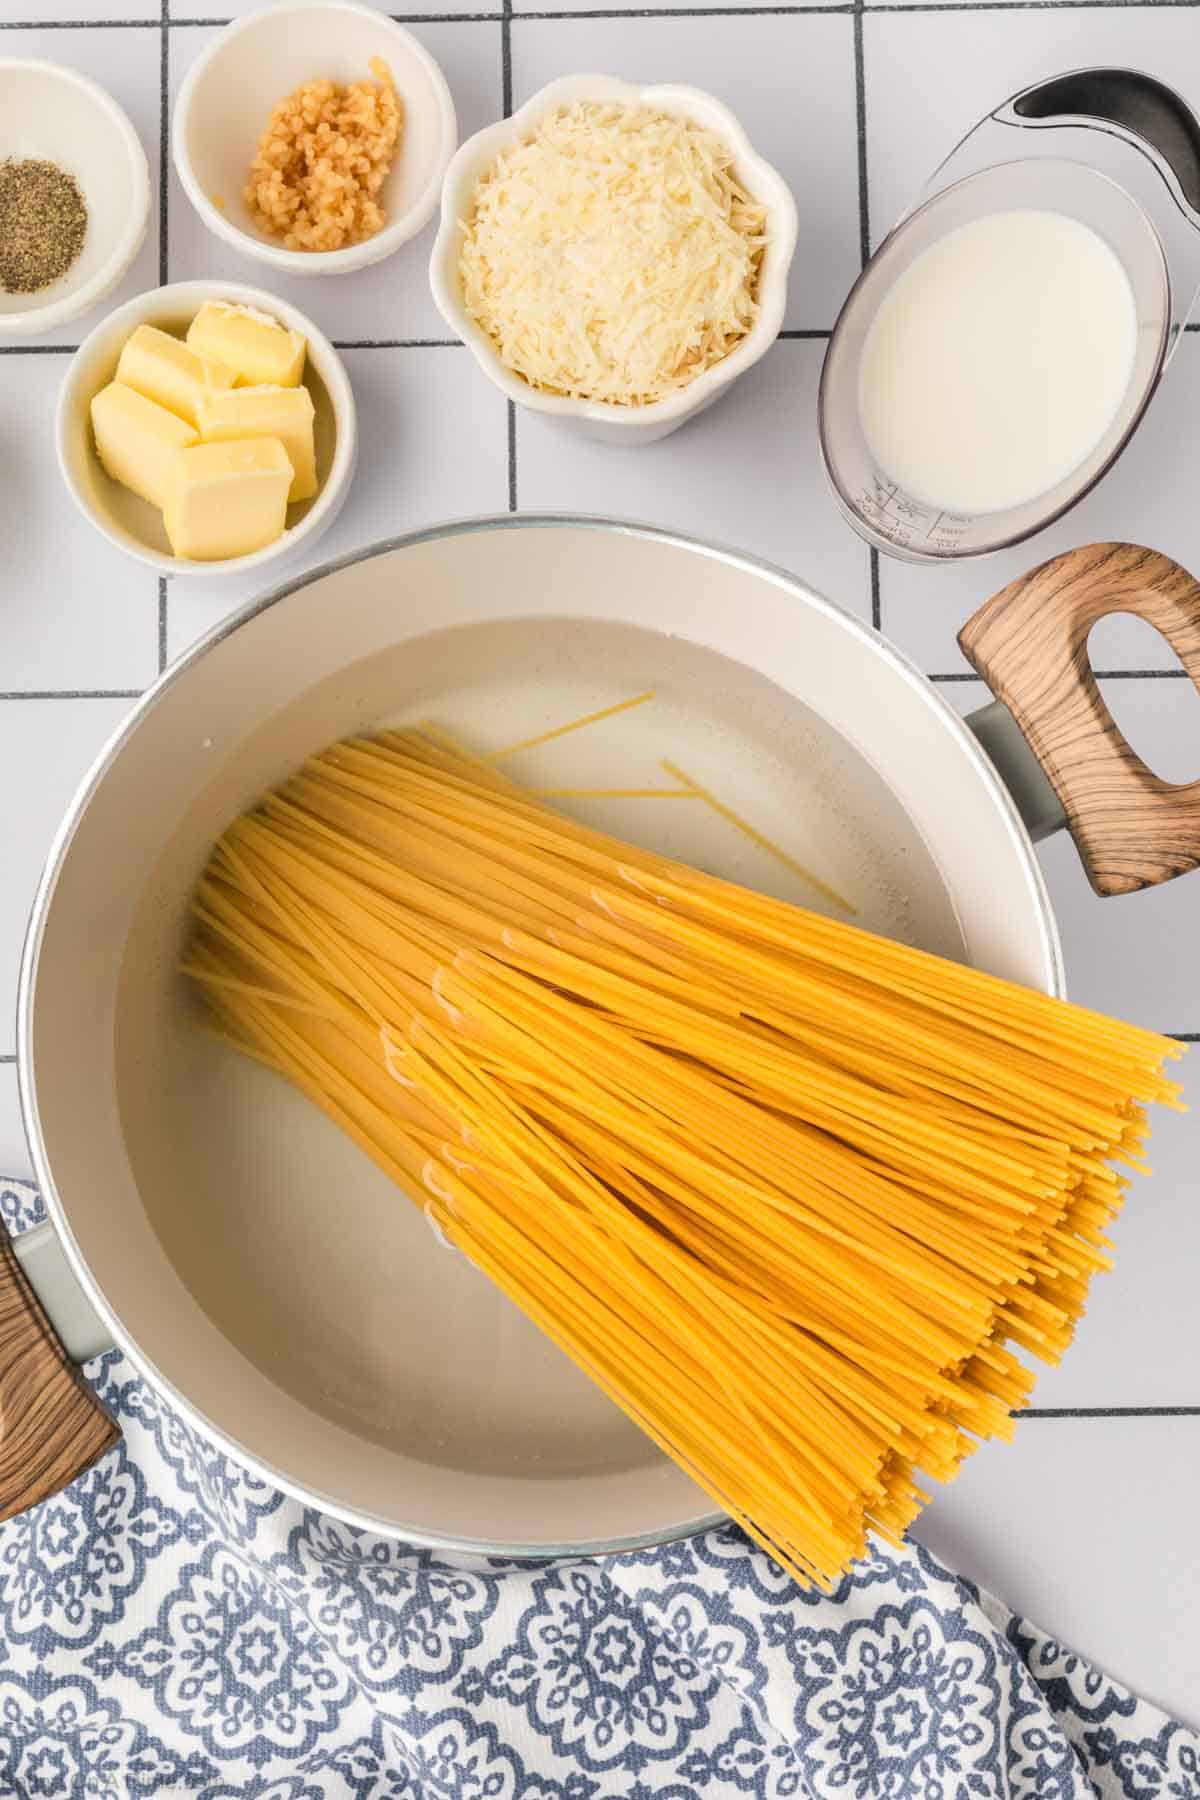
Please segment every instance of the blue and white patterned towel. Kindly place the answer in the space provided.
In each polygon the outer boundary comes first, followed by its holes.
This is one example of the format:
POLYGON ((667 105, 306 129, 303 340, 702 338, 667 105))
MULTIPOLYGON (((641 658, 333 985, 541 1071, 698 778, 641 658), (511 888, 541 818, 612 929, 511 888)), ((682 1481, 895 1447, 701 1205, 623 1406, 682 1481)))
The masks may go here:
MULTIPOLYGON (((830 1598, 803 1592, 732 1528, 647 1553, 538 1567, 438 1556, 360 1532, 290 1501, 231 1464, 164 1407, 116 1351, 87 1370, 125 1431, 122 1445, 59 1497, 0 1529, 0 1794, 28 1799, 197 1795, 216 1800, 825 1800, 1200 1800, 1200 1735, 1168 1720, 918 1549, 866 1562, 830 1598)), ((15 1182, 0 1190, 0 1211, 11 1230, 25 1229, 41 1215, 35 1191, 15 1182)))

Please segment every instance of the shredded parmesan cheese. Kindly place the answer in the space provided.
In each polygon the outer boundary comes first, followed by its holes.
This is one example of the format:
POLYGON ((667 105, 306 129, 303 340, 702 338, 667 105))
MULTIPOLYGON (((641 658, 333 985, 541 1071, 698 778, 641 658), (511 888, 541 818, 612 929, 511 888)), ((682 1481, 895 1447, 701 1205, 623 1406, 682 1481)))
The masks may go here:
POLYGON ((646 405, 667 397, 727 356, 748 333, 756 318, 758 280, 765 243, 766 209, 748 194, 733 169, 732 151, 715 134, 689 121, 641 107, 582 101, 550 112, 530 137, 499 157, 477 186, 471 215, 462 225, 460 267, 464 304, 509 368, 538 390, 622 406, 646 405))

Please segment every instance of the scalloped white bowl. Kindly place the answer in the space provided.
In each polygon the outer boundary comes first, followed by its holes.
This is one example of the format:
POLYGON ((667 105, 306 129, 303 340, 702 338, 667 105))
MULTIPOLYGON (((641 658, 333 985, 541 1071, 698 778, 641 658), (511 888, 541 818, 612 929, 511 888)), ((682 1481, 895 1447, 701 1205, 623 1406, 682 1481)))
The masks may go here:
POLYGON ((782 327, 790 266, 795 250, 798 226, 795 201, 783 177, 756 153, 735 115, 717 99, 698 89, 676 84, 641 87, 598 74, 562 77, 540 89, 516 114, 468 138, 452 159, 443 181, 441 219, 431 258, 430 277, 434 301, 449 326, 463 340, 486 375, 514 403, 556 419, 590 437, 618 444, 646 444, 659 440, 707 408, 764 355, 782 327), (767 208, 767 243, 760 276, 758 317, 751 331, 733 352, 669 398, 634 409, 538 392, 503 363, 489 338, 468 315, 462 297, 459 264, 462 224, 478 182, 502 151, 521 139, 554 107, 583 99, 645 106, 707 126, 734 149, 736 167, 750 193, 767 208))

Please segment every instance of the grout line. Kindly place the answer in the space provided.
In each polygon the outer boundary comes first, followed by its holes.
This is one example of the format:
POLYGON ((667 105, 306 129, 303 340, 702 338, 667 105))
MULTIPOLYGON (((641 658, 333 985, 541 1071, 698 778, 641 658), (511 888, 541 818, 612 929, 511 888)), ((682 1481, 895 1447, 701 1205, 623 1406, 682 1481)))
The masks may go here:
MULTIPOLYGON (((164 287, 169 281, 169 98, 170 76, 170 0, 161 0, 160 105, 159 182, 159 284, 164 287)), ((165 670, 167 659, 168 615, 167 583, 165 577, 159 576, 157 586, 157 667, 159 675, 165 670)))
POLYGON ((1015 1410, 1012 1416, 1023 1419, 1157 1418, 1200 1417, 1200 1405, 1141 1406, 1059 1408, 1032 1408, 1015 1410))
MULTIPOLYGON (((405 24, 496 22, 503 16, 499 10, 472 12, 431 12, 393 13, 385 15, 395 22, 405 24)), ((171 17, 170 23, 173 28, 200 28, 213 29, 224 28, 233 22, 229 16, 201 15, 171 17)), ((86 21, 90 24, 103 24, 105 21, 86 21)), ((130 25, 144 22, 128 21, 130 25)))
POLYGON ((159 145, 159 286, 167 285, 168 280, 168 198, 169 176, 169 97, 170 39, 169 0, 161 0, 160 33, 160 122, 159 145))
POLYGON ((512 11, 511 0, 505 0, 504 9, 501 19, 501 94, 502 114, 504 118, 510 117, 512 112, 513 94, 511 38, 512 11))
POLYGON ((157 660, 158 671, 160 675, 165 669, 168 661, 168 588, 166 577, 160 576, 158 580, 157 660))
MULTIPOLYGON (((429 348, 443 348, 460 349, 464 347, 462 340, 453 338, 399 338, 393 339, 365 338, 356 340, 333 340, 333 347, 339 350, 383 350, 429 348)), ((54 345, 0 344, 0 355, 71 355, 80 347, 76 344, 54 345)), ((829 341, 831 328, 787 328, 777 334, 778 341, 829 341)), ((165 204, 160 203, 160 240, 166 242, 165 204)), ((166 276, 162 266, 163 259, 160 251, 160 286, 165 284, 166 276)))
POLYGON ((0 31, 9 30, 19 31, 23 30, 126 29, 153 29, 159 22, 152 19, 120 18, 109 18, 97 20, 22 20, 0 21, 0 31))
MULTIPOLYGON (((855 5, 838 0, 837 3, 808 5, 718 6, 683 6, 644 8, 599 8, 572 10, 522 10, 513 14, 515 20, 536 22, 577 21, 599 19, 654 19, 763 16, 848 15, 855 11, 855 5)), ((1194 0, 1179 0, 1180 4, 1194 4, 1194 0)))
POLYGON ((856 109, 857 161, 858 170, 860 265, 865 268, 870 258, 870 230, 867 152, 865 68, 864 51, 863 8, 862 0, 857 0, 853 15, 853 45, 856 109))
POLYGON ((518 512, 516 410, 514 402, 510 398, 507 402, 507 446, 508 468, 508 510, 513 513, 518 512))
MULTIPOLYGON (((501 96, 503 117, 510 117, 513 110, 513 73, 511 28, 513 15, 512 0, 503 0, 503 13, 501 23, 501 96)), ((507 504, 509 513, 516 513, 518 509, 517 434, 516 407, 509 398, 506 403, 507 504)))
MULTIPOLYGON (((794 4, 735 6, 731 5, 523 11, 507 15, 519 21, 550 22, 561 20, 720 17, 853 15, 863 9, 855 4, 820 3, 809 5, 794 4)), ((883 14, 968 13, 976 12, 1116 10, 1143 13, 1166 8, 1185 9, 1195 6, 1195 0, 916 0, 910 5, 897 0, 884 0, 865 9, 883 14)), ((0 31, 155 29, 154 19, 114 18, 67 20, 24 19, 0 21, 0 31)), ((412 12, 387 15, 401 24, 495 22, 507 16, 498 10, 467 13, 412 12)), ((169 19, 170 28, 223 28, 232 22, 228 16, 195 15, 169 19)))
MULTIPOLYGON (((855 94, 860 268, 865 269, 870 259, 870 222, 863 0, 855 0, 853 15, 853 57, 855 94)), ((872 627, 879 632, 883 621, 880 554, 872 545, 869 549, 869 581, 872 627)))
POLYGON ((1122 10, 1130 12, 1147 12, 1170 7, 1193 7, 1197 0, 914 0, 913 4, 904 4, 902 0, 880 0, 879 4, 871 3, 868 10, 883 13, 952 13, 981 11, 1122 10))
MULTIPOLYGON (((1144 680, 1149 679, 1186 680, 1191 679, 1187 671, 1181 668, 1138 668, 1134 669, 1118 668, 1114 669, 1098 669, 1091 671, 1097 680, 1144 680)), ((981 677, 969 670, 946 672, 928 672, 927 679, 936 684, 982 681, 981 677)), ((1159 4, 1166 0, 1158 0, 1159 4)))
POLYGON ((389 339, 333 340, 333 347, 339 350, 430 348, 463 348, 462 340, 450 338, 412 338, 410 339, 389 339))
POLYGON ((140 699, 145 689, 115 689, 93 690, 76 689, 56 690, 20 690, 0 691, 0 701, 36 701, 120 698, 125 699, 140 699))

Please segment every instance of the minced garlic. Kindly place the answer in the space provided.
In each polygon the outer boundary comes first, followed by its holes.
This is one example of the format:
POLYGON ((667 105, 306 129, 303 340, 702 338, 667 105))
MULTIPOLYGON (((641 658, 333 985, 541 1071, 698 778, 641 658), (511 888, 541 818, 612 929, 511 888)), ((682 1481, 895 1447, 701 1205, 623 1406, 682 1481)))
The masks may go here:
POLYGON ((286 249, 325 252, 352 246, 378 233, 387 219, 378 197, 395 155, 402 128, 402 108, 389 67, 376 57, 368 65, 376 79, 344 86, 331 80, 305 82, 274 108, 258 146, 244 198, 256 223, 282 240, 286 249))

